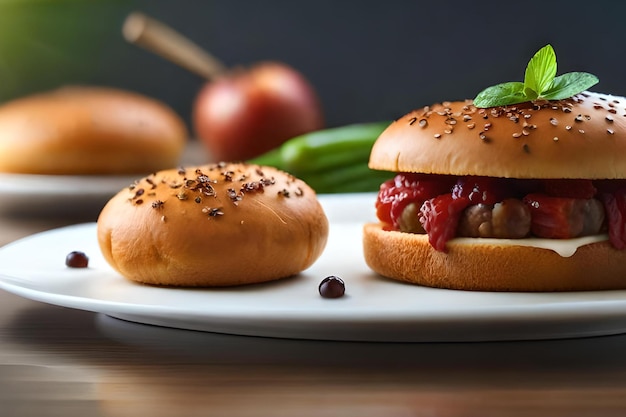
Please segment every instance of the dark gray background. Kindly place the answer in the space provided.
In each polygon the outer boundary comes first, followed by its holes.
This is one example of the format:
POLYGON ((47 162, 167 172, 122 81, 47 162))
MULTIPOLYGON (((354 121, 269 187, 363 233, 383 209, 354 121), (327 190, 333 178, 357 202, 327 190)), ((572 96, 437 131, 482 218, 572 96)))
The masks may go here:
MULTIPOLYGON (((117 4, 112 9, 102 0, 84 12, 83 28, 73 31, 75 37, 89 37, 80 30, 96 32, 101 38, 85 58, 74 61, 77 67, 89 67, 89 71, 64 73, 62 69, 52 68, 53 74, 13 89, 13 95, 63 82, 111 85, 135 90, 166 101, 189 121, 191 103, 204 80, 150 53, 124 42, 119 29, 127 12, 136 9, 162 20, 197 42, 230 66, 251 64, 259 60, 281 60, 298 69, 309 79, 320 95, 328 126, 395 118, 414 108, 438 101, 471 98, 484 87, 503 81, 522 81, 526 64, 535 51, 550 42, 556 49, 560 73, 572 71, 590 71, 601 79, 592 90, 626 96, 624 69, 626 42, 626 1, 468 1, 348 0, 344 1, 248 0, 144 0, 108 2, 117 4)), ((3 70, 0 48, 0 77, 3 70)))

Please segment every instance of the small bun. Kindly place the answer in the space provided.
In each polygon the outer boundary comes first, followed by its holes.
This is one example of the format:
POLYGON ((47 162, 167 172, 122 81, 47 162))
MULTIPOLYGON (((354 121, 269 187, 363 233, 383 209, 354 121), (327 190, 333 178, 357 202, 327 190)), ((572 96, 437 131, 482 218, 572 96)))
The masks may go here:
POLYGON ((311 266, 321 254, 327 242, 329 226, 328 221, 314 191, 302 181, 274 168, 243 164, 222 163, 162 171, 139 180, 133 185, 121 191, 108 202, 99 216, 97 225, 98 239, 102 253, 111 266, 126 278, 142 283, 173 286, 227 286, 263 282, 292 276, 311 266))
POLYGON ((8 102, 0 107, 0 172, 28 174, 102 175, 115 174, 144 174, 177 166, 188 135, 184 122, 171 108, 156 100, 134 93, 117 89, 98 87, 65 87, 57 90, 33 95, 8 102))
POLYGON ((568 291, 626 289, 626 251, 615 249, 606 241, 581 246, 572 257, 563 257, 554 251, 535 247, 492 244, 481 244, 479 239, 472 239, 470 243, 447 242, 447 253, 435 250, 429 243, 427 235, 384 230, 381 225, 369 223, 364 226, 363 243, 365 261, 372 270, 388 278, 431 287, 464 290, 498 291, 568 291))
POLYGON ((381 135, 373 147, 370 157, 370 168, 389 171, 460 175, 473 175, 516 178, 568 178, 609 179, 626 178, 626 98, 590 92, 585 92, 566 100, 527 103, 483 109, 474 107, 471 101, 446 102, 410 112, 390 125, 381 135))

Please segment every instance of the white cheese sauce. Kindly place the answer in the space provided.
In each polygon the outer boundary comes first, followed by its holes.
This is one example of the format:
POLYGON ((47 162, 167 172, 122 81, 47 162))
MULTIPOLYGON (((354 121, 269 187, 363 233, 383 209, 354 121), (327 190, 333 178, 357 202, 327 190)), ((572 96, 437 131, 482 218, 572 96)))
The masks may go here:
POLYGON ((608 234, 601 234, 570 239, 551 239, 535 238, 513 239, 479 238, 455 238, 449 241, 449 243, 470 244, 490 244, 499 245, 522 246, 534 247, 551 250, 563 257, 570 257, 575 254, 579 247, 594 243, 608 240, 608 234))

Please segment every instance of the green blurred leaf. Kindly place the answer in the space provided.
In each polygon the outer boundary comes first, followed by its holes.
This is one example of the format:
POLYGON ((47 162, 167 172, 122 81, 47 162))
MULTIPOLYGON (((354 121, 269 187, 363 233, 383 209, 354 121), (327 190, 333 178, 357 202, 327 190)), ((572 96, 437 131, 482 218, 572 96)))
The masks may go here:
POLYGON ((0 0, 0 101, 5 101, 18 96, 68 83, 89 83, 102 67, 113 64, 106 61, 107 53, 113 48, 125 44, 121 35, 121 26, 126 15, 133 10, 133 0, 0 0))

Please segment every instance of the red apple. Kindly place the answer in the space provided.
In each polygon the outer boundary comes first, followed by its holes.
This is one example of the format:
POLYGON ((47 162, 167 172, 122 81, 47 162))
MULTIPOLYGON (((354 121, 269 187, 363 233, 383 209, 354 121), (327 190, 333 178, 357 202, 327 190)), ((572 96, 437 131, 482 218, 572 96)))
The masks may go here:
POLYGON ((307 80, 296 70, 284 64, 275 62, 262 62, 248 69, 235 70, 208 83, 201 89, 194 104, 193 115, 193 124, 196 133, 209 150, 210 156, 214 161, 234 161, 250 159, 276 147, 292 137, 323 128, 323 116, 317 95, 307 80))

